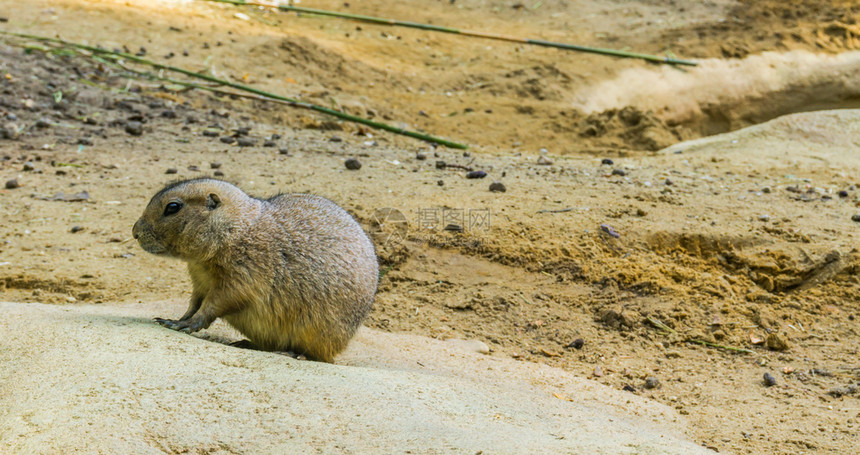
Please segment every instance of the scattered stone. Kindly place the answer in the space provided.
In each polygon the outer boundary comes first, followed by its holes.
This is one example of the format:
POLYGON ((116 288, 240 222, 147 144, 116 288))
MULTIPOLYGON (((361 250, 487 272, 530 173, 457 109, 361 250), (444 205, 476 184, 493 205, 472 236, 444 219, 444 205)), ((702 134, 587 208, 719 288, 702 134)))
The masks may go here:
POLYGON ((437 160, 435 164, 436 169, 445 169, 447 165, 446 162, 439 160, 437 160))
POLYGON ((331 136, 329 139, 330 142, 339 143, 343 141, 343 139, 338 136, 331 136))
POLYGON ((438 186, 444 186, 444 181, 442 180, 438 180, 437 183, 438 186))
POLYGON ((850 218, 855 222, 860 222, 860 214, 855 214, 850 218))
POLYGON ((766 222, 770 220, 770 216, 766 214, 763 214, 758 217, 758 218, 761 222, 762 221, 766 222))
POLYGON ((416 155, 416 159, 420 161, 422 161, 426 160, 427 157, 426 154, 425 154, 421 152, 417 152, 416 155))
POLYGON ((263 145, 265 147, 275 147, 277 144, 277 142, 273 140, 266 140, 263 145))
POLYGON ((193 172, 197 172, 199 171, 199 167, 196 165, 189 165, 188 168, 188 170, 193 172))
POLYGON ((634 387, 628 384, 622 388, 622 390, 629 392, 635 392, 636 390, 634 387))
POLYGON ((613 160, 608 158, 603 158, 601 162, 602 165, 613 165, 614 163, 614 161, 613 160))
POLYGON ((227 144, 232 144, 236 142, 236 140, 234 137, 230 136, 224 136, 220 137, 220 139, 221 142, 227 144))
POLYGON ((654 389, 659 387, 660 385, 659 379, 656 377, 647 377, 645 381, 645 388, 648 389, 654 389))
POLYGON ((242 136, 237 139, 237 145, 241 147, 246 147, 255 146, 257 142, 257 139, 250 137, 246 136, 242 136))
POLYGON ((362 164, 355 158, 350 158, 345 161, 345 167, 349 170, 359 170, 362 166, 362 164))
POLYGON ((789 344, 785 337, 776 332, 774 332, 767 335, 766 342, 766 346, 770 349, 776 351, 783 351, 789 348, 789 344))
POLYGON ((211 129, 206 129, 202 131, 202 135, 206 137, 217 137, 221 134, 219 130, 211 129))
POLYGON ((632 329, 636 324, 637 318, 633 311, 623 309, 623 308, 617 306, 603 311, 600 318, 604 324, 611 328, 619 330, 625 330, 632 329))
POLYGON ((620 234, 607 224, 600 224, 600 229, 607 234, 614 238, 620 238, 620 234))
POLYGON ((457 224, 452 224, 445 225, 444 229, 445 231, 454 232, 463 232, 465 228, 457 224))
POLYGON ((36 168, 35 167, 33 164, 33 163, 28 161, 23 164, 23 171, 32 171, 36 168))
POLYGON ((674 182, 668 178, 666 180, 665 178, 664 184, 668 186, 673 186, 674 184, 674 182))
POLYGON ((595 366, 597 367, 594 367, 592 375, 594 377, 601 377, 604 375, 601 367, 599 366, 595 366))
POLYGON ((763 376, 764 383, 767 387, 771 387, 777 384, 777 382, 776 378, 772 375, 770 373, 766 372, 763 376))
POLYGON ((281 147, 279 150, 279 154, 284 155, 289 155, 289 149, 286 147, 281 147))
POLYGON ((91 146, 93 145, 93 141, 91 139, 87 138, 80 138, 76 141, 78 145, 91 146))
POLYGON ((223 177, 224 175, 224 174, 222 171, 218 170, 215 171, 214 171, 213 175, 217 177, 223 177))
POLYGON ((72 226, 70 230, 71 233, 76 233, 80 232, 84 230, 84 227, 77 225, 73 226, 72 226))
POLYGON ((49 118, 41 118, 36 121, 35 125, 36 127, 41 129, 48 128, 53 125, 49 118))
POLYGON ((770 187, 765 187, 761 189, 762 193, 768 194, 772 191, 770 187))
POLYGON ((39 197, 39 199, 47 201, 75 202, 81 202, 89 200, 90 195, 86 190, 81 192, 72 194, 67 194, 63 192, 57 192, 54 196, 48 197, 39 197))
POLYGON ((842 190, 838 192, 838 196, 841 198, 844 198, 848 197, 849 194, 848 191, 844 190, 842 190))
POLYGON ((584 345, 584 340, 580 338, 578 338, 573 341, 564 347, 569 348, 574 348, 578 350, 582 349, 584 345))
POLYGON ((276 133, 275 133, 270 136, 270 140, 271 140, 275 141, 281 139, 281 135, 276 133))
POLYGON ((466 178, 469 179, 478 179, 485 178, 487 175, 486 171, 478 170, 476 171, 471 171, 466 174, 466 178))
POLYGON ((502 192, 502 193, 506 192, 506 186, 502 183, 497 181, 490 184, 489 189, 492 192, 502 192))
POLYGON ((221 168, 222 164, 219 162, 211 162, 210 164, 210 168, 213 169, 217 169, 221 168))
POLYGON ((143 133, 143 127, 141 121, 128 121, 125 127, 125 131, 129 134, 135 136, 141 136, 143 133))
POLYGON ((537 162, 538 165, 552 165, 553 163, 554 162, 542 154, 538 159, 537 162))
POLYGON ((625 170, 618 168, 612 170, 611 175, 624 176, 628 175, 627 174, 627 172, 625 170))
POLYGON ((20 134, 20 130, 16 124, 10 122, 4 124, 0 130, 0 138, 5 139, 17 139, 20 134))
POLYGON ((169 109, 161 112, 161 117, 172 119, 177 117, 177 113, 173 110, 169 110, 169 109))
POLYGON ((5 182, 5 188, 8 189, 15 189, 20 187, 20 185, 17 179, 10 179, 5 182))
POLYGON ((178 172, 179 171, 175 168, 168 168, 165 173, 168 174, 177 174, 178 172))
POLYGON ((851 395, 857 392, 858 387, 854 385, 847 385, 849 386, 835 387, 828 391, 828 394, 836 398, 843 397, 841 396, 851 395))

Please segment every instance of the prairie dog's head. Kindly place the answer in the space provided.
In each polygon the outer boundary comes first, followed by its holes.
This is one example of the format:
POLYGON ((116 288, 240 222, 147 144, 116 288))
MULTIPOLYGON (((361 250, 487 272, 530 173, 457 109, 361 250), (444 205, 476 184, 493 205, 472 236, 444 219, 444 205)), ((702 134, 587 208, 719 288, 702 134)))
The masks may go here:
POLYGON ((239 215, 243 205, 247 205, 252 199, 238 188, 226 182, 213 179, 195 179, 172 183, 154 195, 140 218, 133 226, 133 235, 145 251, 155 254, 178 258, 187 261, 204 261, 213 258, 242 221, 239 215))

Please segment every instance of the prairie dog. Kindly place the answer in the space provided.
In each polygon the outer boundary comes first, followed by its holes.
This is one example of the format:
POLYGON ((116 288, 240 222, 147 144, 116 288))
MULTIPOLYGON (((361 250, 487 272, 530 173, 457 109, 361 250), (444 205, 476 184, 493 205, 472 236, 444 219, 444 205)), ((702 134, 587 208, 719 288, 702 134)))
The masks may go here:
POLYGON ((133 236, 148 253, 181 259, 187 263, 193 287, 188 311, 178 320, 155 319, 166 327, 191 333, 208 327, 218 318, 222 318, 246 337, 258 349, 273 351, 290 351, 330 363, 346 346, 370 311, 378 283, 378 263, 373 244, 361 227, 346 211, 328 199, 308 194, 279 194, 267 199, 251 197, 232 184, 216 179, 203 178, 172 183, 156 193, 133 228, 133 236))

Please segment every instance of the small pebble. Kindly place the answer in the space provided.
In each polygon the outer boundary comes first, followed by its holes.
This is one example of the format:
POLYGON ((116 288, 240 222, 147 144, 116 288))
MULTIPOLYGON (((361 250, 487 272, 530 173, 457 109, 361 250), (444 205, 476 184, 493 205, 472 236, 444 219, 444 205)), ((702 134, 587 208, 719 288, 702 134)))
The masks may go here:
POLYGON ((593 370, 593 371, 592 375, 595 377, 601 377, 603 376, 603 372, 601 367, 600 366, 596 366, 593 370))
POLYGON ((614 238, 620 238, 620 234, 616 231, 610 226, 606 224, 601 224, 600 227, 601 230, 614 238))
POLYGON ((763 214, 758 217, 758 218, 760 221, 764 221, 765 222, 769 221, 770 217, 770 216, 766 214, 763 214))
POLYGON ((279 154, 284 155, 289 155, 289 149, 286 147, 281 147, 279 150, 279 154))
POLYGON ((78 145, 91 146, 93 145, 93 141, 91 139, 87 138, 80 138, 76 141, 78 145))
POLYGON ((777 382, 776 378, 772 375, 770 373, 766 372, 763 376, 764 383, 768 388, 777 384, 777 382))
POLYGON ((193 172, 197 172, 199 171, 199 167, 195 165, 189 165, 188 168, 188 170, 193 172))
POLYGON ((0 138, 5 139, 16 139, 20 135, 20 131, 17 125, 11 122, 3 125, 0 129, 0 138))
POLYGON ((466 178, 471 179, 476 179, 485 178, 487 175, 486 171, 478 170, 476 171, 471 171, 466 174, 466 178))
POLYGON ((225 175, 224 174, 222 171, 218 170, 217 170, 215 171, 214 171, 213 175, 217 177, 221 177, 225 175))
POLYGON ((204 136, 209 137, 217 137, 220 135, 219 131, 212 129, 207 129, 202 132, 203 137, 204 136))
POLYGON ((566 347, 571 348, 571 347, 576 349, 579 350, 584 346, 584 340, 580 338, 577 338, 567 345, 566 347))
POLYGON ((660 386, 659 378, 655 377, 647 377, 645 383, 645 388, 648 389, 654 389, 660 386))
POLYGON ((274 147, 278 144, 273 140, 268 140, 264 142, 263 146, 266 147, 274 147))
POLYGON ((608 158, 603 158, 601 162, 602 165, 613 165, 614 163, 614 161, 613 160, 608 158))
POLYGON ((237 141, 237 145, 241 147, 247 147, 256 145, 257 141, 255 138, 244 136, 240 136, 237 141))
POLYGON ((230 136, 224 136, 220 137, 220 139, 221 142, 227 144, 232 144, 236 142, 236 140, 234 137, 230 136))
POLYGON ((628 384, 629 385, 625 385, 622 390, 629 392, 634 392, 636 391, 634 387, 628 384))
POLYGON ((362 166, 362 164, 355 158, 350 158, 345 161, 345 167, 349 170, 359 170, 362 166))
POLYGON ((329 138, 329 141, 332 142, 338 143, 343 141, 343 139, 338 136, 333 136, 329 138))
POLYGON ((770 191, 772 191, 770 187, 765 187, 760 191, 767 194, 772 192, 770 191))
POLYGON ((502 192, 502 193, 506 192, 506 187, 503 183, 499 182, 494 182, 490 184, 489 189, 492 192, 502 192))
POLYGON ((135 136, 141 136, 143 133, 143 129, 141 121, 128 121, 125 127, 125 131, 129 134, 135 136))
POLYGON ((85 229, 81 226, 77 225, 73 226, 72 226, 70 230, 71 233, 77 233, 84 230, 85 229))
POLYGON ((446 162, 439 160, 437 160, 435 164, 436 169, 445 169, 447 165, 446 162))
POLYGON ((624 176, 628 175, 626 171, 622 169, 616 168, 617 169, 613 169, 611 173, 613 175, 624 176))
POLYGON ((23 170, 26 171, 33 171, 35 168, 33 164, 33 163, 28 161, 23 164, 23 170))
POLYGON ((855 214, 850 218, 855 222, 860 222, 860 214, 855 214))
POLYGON ((444 186, 444 181, 442 180, 438 180, 437 183, 438 186, 444 186))
POLYGON ((5 182, 5 188, 8 189, 15 189, 20 187, 20 185, 17 179, 10 179, 5 182))
POLYGON ((161 117, 168 118, 172 119, 177 117, 176 111, 172 110, 165 110, 160 113, 161 117))
POLYGON ((175 168, 168 168, 165 173, 168 174, 177 174, 178 172, 179 171, 175 168))
POLYGON ((665 185, 670 186, 674 185, 674 182, 671 180, 667 178, 664 182, 665 185))
POLYGON ((35 126, 38 128, 47 128, 51 126, 52 124, 50 120, 51 119, 44 118, 40 118, 40 119, 36 121, 35 126))
POLYGON ((538 158, 537 163, 539 165, 549 165, 553 164, 553 161, 548 158, 542 155, 538 158))
POLYGON ((848 197, 849 193, 845 190, 842 190, 838 192, 838 196, 841 198, 845 198, 848 197))
POLYGON ((281 139, 281 135, 276 133, 270 136, 270 140, 277 140, 281 139))
POLYGON ((427 157, 426 154, 419 152, 417 152, 416 155, 416 159, 420 161, 422 161, 426 160, 427 157))
POLYGON ((219 162, 211 162, 210 164, 210 168, 213 169, 217 169, 221 168, 222 164, 219 162))

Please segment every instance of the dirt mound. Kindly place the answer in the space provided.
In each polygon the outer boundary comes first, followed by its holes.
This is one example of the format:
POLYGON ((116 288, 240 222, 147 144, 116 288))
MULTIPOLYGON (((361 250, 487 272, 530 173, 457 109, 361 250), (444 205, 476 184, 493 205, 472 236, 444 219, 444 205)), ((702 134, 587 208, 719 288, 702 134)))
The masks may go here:
POLYGON ((654 112, 660 120, 673 127, 682 127, 688 132, 683 139, 721 133, 764 122, 780 116, 796 112, 860 107, 860 83, 855 76, 860 70, 860 51, 835 55, 819 55, 797 51, 782 54, 772 53, 750 56, 742 60, 704 60, 697 68, 681 71, 673 68, 633 69, 621 72, 616 79, 578 90, 577 103, 583 111, 596 113, 630 106, 654 112))

